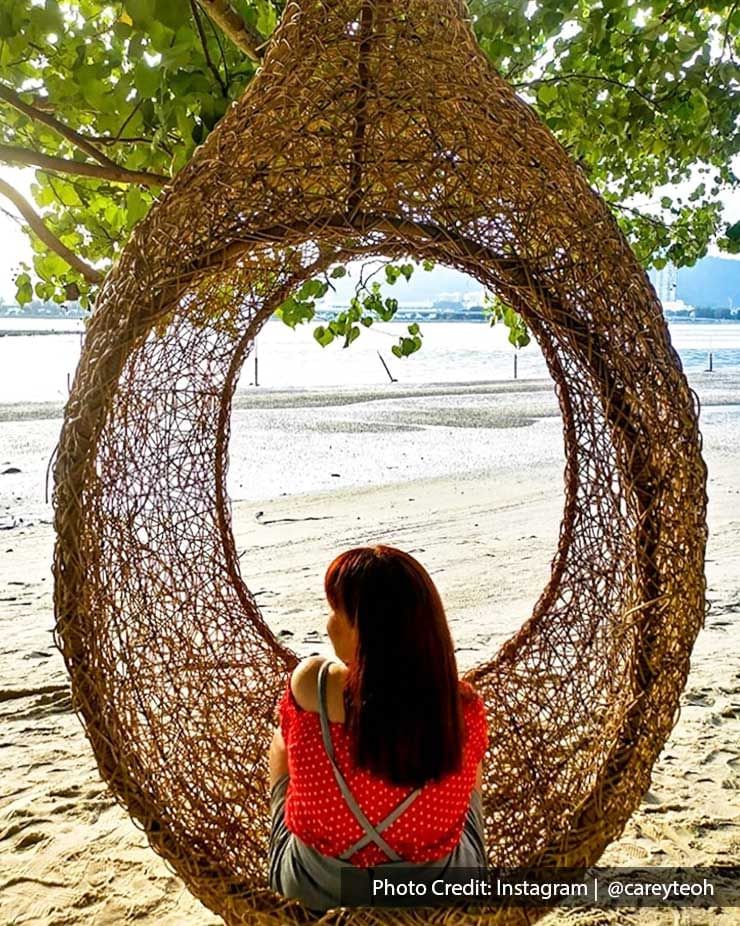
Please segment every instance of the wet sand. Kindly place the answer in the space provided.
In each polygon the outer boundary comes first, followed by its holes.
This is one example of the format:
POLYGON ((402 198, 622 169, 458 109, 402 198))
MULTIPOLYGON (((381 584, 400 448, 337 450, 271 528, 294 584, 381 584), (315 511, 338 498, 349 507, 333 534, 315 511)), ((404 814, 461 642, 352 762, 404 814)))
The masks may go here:
MULTIPOLYGON (((562 441, 550 384, 517 388, 441 390, 403 395, 386 392, 323 396, 268 392, 239 399, 234 415, 231 478, 235 537, 245 578, 269 622, 300 653, 327 652, 321 578, 331 555, 350 545, 381 540, 409 550, 429 567, 446 604, 462 670, 492 652, 528 615, 548 576, 562 512, 562 441), (289 438, 310 463, 309 472, 250 481, 255 459, 269 469, 289 438), (384 445, 367 464, 370 445, 384 445), (324 454, 309 457, 320 443, 324 454)), ((204 926, 221 922, 197 902, 147 845, 144 836, 106 793, 77 718, 71 713, 66 672, 52 641, 51 509, 43 500, 43 474, 61 423, 54 408, 45 409, 0 407, 0 474, 0 492, 0 713, 4 735, 0 744, 0 922, 11 924, 120 924, 134 919, 145 926, 204 926)), ((709 474, 708 617, 695 649, 680 719, 655 768, 650 790, 620 839, 602 857, 602 864, 689 865, 738 864, 740 854, 740 438, 740 379, 725 375, 695 383, 703 402, 702 429, 709 474)), ((562 923, 731 924, 738 911, 620 910, 555 912, 545 922, 562 923)))

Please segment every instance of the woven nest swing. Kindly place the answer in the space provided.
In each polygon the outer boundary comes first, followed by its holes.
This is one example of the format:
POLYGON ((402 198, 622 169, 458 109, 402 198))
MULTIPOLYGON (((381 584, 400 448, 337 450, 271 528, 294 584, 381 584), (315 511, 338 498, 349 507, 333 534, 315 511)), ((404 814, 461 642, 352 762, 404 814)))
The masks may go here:
MULTIPOLYGON (((427 258, 465 272, 519 310, 539 341, 555 385, 565 429, 565 507, 550 579, 519 633, 468 676, 486 700, 491 736, 485 767, 484 803, 491 866, 591 865, 622 829, 649 785, 651 768, 675 722, 692 646, 705 612, 706 473, 698 427, 698 403, 670 341, 657 296, 606 206, 536 115, 492 69, 474 38, 459 0, 290 0, 255 79, 139 225, 102 289, 69 400, 55 467, 55 602, 57 638, 72 678, 73 697, 102 773, 113 792, 194 894, 231 924, 308 923, 316 916, 270 891, 266 879, 268 824, 267 752, 278 698, 297 656, 275 638, 241 577, 225 487, 232 394, 255 336, 271 314, 302 282, 336 263, 364 256, 427 258)), ((381 910, 328 911, 321 922, 333 923, 532 922, 543 911, 381 910)))

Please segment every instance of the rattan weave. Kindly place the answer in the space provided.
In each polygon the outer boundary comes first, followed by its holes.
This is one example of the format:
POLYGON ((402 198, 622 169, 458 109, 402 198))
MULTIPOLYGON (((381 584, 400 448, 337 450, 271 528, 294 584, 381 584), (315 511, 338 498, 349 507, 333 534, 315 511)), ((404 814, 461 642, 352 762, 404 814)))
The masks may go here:
MULTIPOLYGON (((484 796, 491 864, 590 865, 620 832, 648 786, 652 766, 672 727, 705 607, 706 479, 696 401, 672 345, 655 292, 602 199, 529 106, 496 74, 477 45, 459 0, 289 0, 260 71, 187 166, 162 193, 104 282, 69 399, 55 467, 55 632, 72 678, 73 695, 102 774, 115 794, 194 893, 229 922, 273 926, 316 919, 298 905, 275 896, 266 886, 268 800, 266 759, 277 699, 296 656, 274 637, 242 579, 232 534, 226 478, 232 391, 254 338, 270 314, 301 282, 337 261, 366 256, 428 258, 471 275, 522 313, 544 352, 563 414, 565 509, 550 579, 522 630, 469 675, 486 699, 491 730, 484 796)), ((324 923, 531 923, 536 912, 383 911, 330 911, 324 923)))

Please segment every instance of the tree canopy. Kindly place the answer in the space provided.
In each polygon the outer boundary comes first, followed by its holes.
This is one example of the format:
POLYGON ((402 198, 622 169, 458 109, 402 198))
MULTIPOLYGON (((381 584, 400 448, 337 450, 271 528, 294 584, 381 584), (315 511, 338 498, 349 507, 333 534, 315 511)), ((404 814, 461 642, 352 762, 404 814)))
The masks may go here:
MULTIPOLYGON (((36 167, 31 203, 6 181, 0 180, 0 197, 12 202, 23 217, 33 244, 33 266, 22 269, 16 280, 18 303, 39 299, 92 301, 103 276, 164 183, 187 163, 194 151, 250 83, 282 11, 283 0, 81 0, 77 2, 0 0, 0 163, 36 167)), ((721 193, 740 185, 730 165, 739 150, 740 0, 470 0, 468 6, 479 43, 496 68, 536 110, 610 205, 644 267, 693 264, 713 241, 726 251, 740 251, 740 222, 728 225, 722 217, 721 193), (655 208, 634 209, 627 200, 688 179, 696 169, 702 178, 685 198, 663 197, 655 208)), ((393 299, 383 299, 379 285, 367 288, 336 322, 316 333, 319 344, 348 333, 359 319, 392 317, 393 299)), ((326 281, 315 281, 283 307, 283 320, 292 325, 308 319, 326 281)), ((388 285, 413 270, 413 265, 391 267, 388 285)), ((520 322, 503 308, 495 313, 514 330, 520 322)), ((402 353, 418 349, 415 331, 402 353)))

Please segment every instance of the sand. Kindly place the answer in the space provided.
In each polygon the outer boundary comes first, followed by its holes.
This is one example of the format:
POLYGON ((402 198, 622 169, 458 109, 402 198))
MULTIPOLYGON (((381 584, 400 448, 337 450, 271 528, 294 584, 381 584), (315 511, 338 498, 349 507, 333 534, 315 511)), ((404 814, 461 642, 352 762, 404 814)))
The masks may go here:
MULTIPOLYGON (((234 429, 246 429, 261 403, 283 436, 293 429, 323 441, 324 455, 311 463, 320 491, 306 491, 306 479, 286 487, 305 494, 243 499, 234 503, 235 535, 244 575, 271 625, 300 653, 329 652, 324 634, 323 569, 335 552, 353 544, 382 540, 409 550, 429 567, 446 603, 462 669, 494 650, 529 613, 548 576, 562 510, 562 447, 549 383, 534 387, 500 388, 498 400, 482 389, 441 389, 426 395, 363 395, 360 402, 309 399, 293 412, 277 395, 242 401, 234 429), (402 426, 406 458, 358 471, 348 463, 348 449, 369 438, 392 443, 402 426), (469 411, 504 400, 507 412, 495 420, 470 412, 458 428, 449 409, 462 402, 469 411), (503 448, 486 467, 472 449, 481 445, 503 448), (447 451, 454 437, 459 474, 451 479, 447 451), (539 452, 530 439, 539 427, 539 452)), ((0 748, 0 924, 119 924, 135 920, 143 926, 204 926, 222 921, 201 906, 148 847, 144 836, 106 793, 78 720, 71 712, 66 672, 52 641, 51 510, 42 500, 44 467, 59 428, 59 407, 0 410, 1 469, 21 468, 0 477, 0 715, 3 732, 0 748)), ((623 834, 601 859, 604 864, 688 865, 737 864, 740 859, 740 449, 740 376, 696 381, 703 402, 702 427, 709 474, 708 619, 696 645, 680 719, 654 771, 651 788, 623 834)), ((546 923, 718 924, 736 923, 737 911, 624 910, 553 912, 546 923)), ((267 437, 260 451, 270 460, 274 450, 267 437)))

